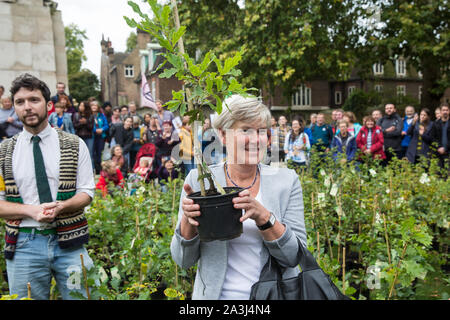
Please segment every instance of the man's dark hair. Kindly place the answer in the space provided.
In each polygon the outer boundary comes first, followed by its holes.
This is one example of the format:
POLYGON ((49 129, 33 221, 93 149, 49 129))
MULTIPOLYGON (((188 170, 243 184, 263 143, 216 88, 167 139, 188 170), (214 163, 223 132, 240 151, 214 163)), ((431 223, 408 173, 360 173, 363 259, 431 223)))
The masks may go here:
POLYGON ((51 93, 47 85, 42 81, 31 74, 25 73, 16 78, 12 83, 10 91, 12 100, 14 103, 14 96, 21 88, 25 88, 31 91, 36 90, 40 90, 47 104, 50 100, 51 93))

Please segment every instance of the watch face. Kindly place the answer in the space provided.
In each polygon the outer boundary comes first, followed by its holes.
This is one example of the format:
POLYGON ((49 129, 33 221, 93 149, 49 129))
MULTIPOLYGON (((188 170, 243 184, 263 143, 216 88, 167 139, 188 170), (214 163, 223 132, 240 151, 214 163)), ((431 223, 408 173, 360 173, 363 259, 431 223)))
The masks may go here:
POLYGON ((269 220, 273 227, 274 223, 275 225, 276 219, 276 218, 274 214, 272 212, 271 215, 269 219, 269 220))

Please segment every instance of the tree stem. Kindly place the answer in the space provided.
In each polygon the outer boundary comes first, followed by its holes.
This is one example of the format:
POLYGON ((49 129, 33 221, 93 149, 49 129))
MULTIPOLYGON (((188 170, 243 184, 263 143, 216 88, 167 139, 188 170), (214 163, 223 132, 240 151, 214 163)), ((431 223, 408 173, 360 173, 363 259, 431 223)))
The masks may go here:
MULTIPOLYGON (((194 142, 194 159, 198 160, 197 161, 198 176, 203 176, 204 172, 202 166, 202 161, 198 162, 203 159, 202 155, 201 146, 199 143, 195 123, 194 124, 194 130, 193 134, 194 142)), ((173 9, 175 26, 177 31, 180 29, 180 22, 176 0, 171 0, 171 2, 173 9)), ((194 110, 194 106, 191 99, 191 93, 190 88, 185 88, 187 99, 188 106, 188 110, 190 111, 194 110)), ((184 45, 182 37, 178 41, 179 52, 182 57, 185 53, 184 45)), ((201 192, 201 196, 206 196, 206 192, 203 178, 199 180, 201 192)), ((185 60, 184 65, 187 70, 187 64, 185 60)))

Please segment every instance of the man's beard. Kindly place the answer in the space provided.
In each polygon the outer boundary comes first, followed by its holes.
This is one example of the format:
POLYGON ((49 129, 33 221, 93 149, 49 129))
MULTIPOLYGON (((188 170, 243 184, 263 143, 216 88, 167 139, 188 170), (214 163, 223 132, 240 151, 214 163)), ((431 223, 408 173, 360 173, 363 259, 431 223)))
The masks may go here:
POLYGON ((30 127, 30 128, 34 128, 38 127, 45 121, 47 121, 47 111, 43 111, 46 112, 42 115, 37 114, 39 113, 29 113, 25 115, 20 119, 24 125, 30 127), (27 120, 31 118, 31 117, 36 118, 38 119, 36 120, 27 120))

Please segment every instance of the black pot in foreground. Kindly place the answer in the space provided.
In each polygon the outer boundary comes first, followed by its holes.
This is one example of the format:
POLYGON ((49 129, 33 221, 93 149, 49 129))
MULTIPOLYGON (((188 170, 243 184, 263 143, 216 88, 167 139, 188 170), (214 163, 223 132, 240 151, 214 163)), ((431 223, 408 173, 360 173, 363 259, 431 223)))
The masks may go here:
POLYGON ((198 229, 200 240, 206 242, 216 240, 229 240, 240 236, 243 231, 243 225, 239 220, 242 216, 242 209, 235 209, 232 200, 236 196, 245 189, 233 187, 223 187, 227 194, 223 195, 219 194, 202 197, 200 192, 196 192, 186 197, 195 201, 193 203, 199 204, 201 215, 195 219, 199 222, 198 229))

